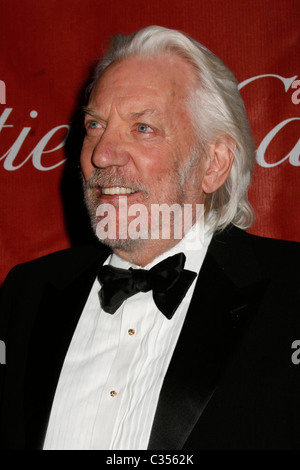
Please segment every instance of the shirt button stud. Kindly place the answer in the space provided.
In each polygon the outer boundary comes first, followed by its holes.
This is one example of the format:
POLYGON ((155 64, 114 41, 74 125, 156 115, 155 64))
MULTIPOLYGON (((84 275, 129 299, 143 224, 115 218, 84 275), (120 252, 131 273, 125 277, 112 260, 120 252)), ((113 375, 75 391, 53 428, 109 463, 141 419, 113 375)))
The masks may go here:
POLYGON ((113 390, 110 392, 110 396, 113 397, 117 396, 117 392, 113 390))
POLYGON ((131 336, 135 334, 135 330, 133 329, 129 329, 128 332, 129 335, 131 336))

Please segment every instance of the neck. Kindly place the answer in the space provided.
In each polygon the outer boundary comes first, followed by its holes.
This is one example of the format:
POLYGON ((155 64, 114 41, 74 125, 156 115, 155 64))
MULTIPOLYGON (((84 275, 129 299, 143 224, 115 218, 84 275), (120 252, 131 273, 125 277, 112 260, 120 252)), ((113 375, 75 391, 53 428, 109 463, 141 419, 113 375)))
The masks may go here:
POLYGON ((160 255, 164 253, 170 249, 177 244, 181 240, 138 240, 137 246, 130 249, 115 248, 113 251, 119 256, 123 259, 135 265, 143 267, 147 265, 160 255), (147 243, 141 243, 143 242, 149 242, 147 243))

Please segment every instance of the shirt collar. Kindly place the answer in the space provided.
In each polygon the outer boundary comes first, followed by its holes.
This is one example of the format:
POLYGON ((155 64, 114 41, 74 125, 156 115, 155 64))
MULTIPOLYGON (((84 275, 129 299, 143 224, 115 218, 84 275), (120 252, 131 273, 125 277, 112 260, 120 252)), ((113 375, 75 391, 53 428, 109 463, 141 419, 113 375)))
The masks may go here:
MULTIPOLYGON (((212 232, 208 225, 204 226, 203 219, 197 222, 182 239, 170 249, 157 257, 150 263, 143 268, 149 270, 155 265, 167 258, 181 252, 185 253, 186 259, 185 268, 198 273, 206 254, 207 249, 212 237, 212 232)), ((115 253, 113 253, 107 260, 107 264, 120 268, 127 269, 131 267, 136 268, 141 268, 123 259, 115 253)))

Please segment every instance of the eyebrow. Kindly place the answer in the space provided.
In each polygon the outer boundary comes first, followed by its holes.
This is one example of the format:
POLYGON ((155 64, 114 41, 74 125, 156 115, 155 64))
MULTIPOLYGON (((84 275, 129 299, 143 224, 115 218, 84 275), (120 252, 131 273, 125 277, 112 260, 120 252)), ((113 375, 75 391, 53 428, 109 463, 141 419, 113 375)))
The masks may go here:
POLYGON ((82 109, 84 114, 85 115, 89 115, 96 118, 101 120, 100 116, 94 111, 90 108, 85 106, 84 105, 82 109))

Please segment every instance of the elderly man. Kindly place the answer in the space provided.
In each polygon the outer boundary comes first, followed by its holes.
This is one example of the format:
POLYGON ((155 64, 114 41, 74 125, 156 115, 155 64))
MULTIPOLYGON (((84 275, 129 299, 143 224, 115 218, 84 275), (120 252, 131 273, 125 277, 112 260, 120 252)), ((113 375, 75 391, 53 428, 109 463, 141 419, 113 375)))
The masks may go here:
POLYGON ((4 285, 1 309, 1 338, 7 346, 7 361, 2 386, 1 417, 1 442, 4 448, 27 449, 300 449, 299 420, 299 370, 292 359, 294 342, 299 334, 299 248, 297 244, 258 238, 244 232, 252 224, 252 211, 246 197, 254 158, 254 150, 245 110, 234 76, 216 56, 194 40, 179 32, 159 27, 149 27, 129 36, 117 35, 97 69, 84 112, 86 135, 82 146, 81 163, 86 204, 95 230, 101 242, 97 247, 80 247, 53 254, 13 269, 4 285), (158 207, 163 211, 169 209, 169 219, 161 217, 153 221, 152 210, 158 207), (175 234, 178 223, 181 227, 182 237, 175 234))

